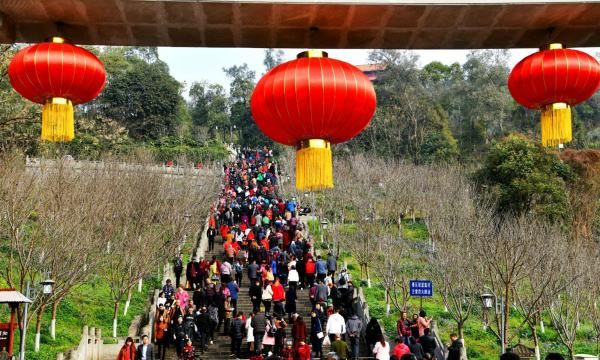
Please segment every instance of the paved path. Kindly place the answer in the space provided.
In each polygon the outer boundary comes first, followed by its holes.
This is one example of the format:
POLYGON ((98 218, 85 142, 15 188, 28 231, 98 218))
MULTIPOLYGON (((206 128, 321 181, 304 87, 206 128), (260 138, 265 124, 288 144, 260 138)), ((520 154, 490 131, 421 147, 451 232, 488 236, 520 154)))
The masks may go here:
POLYGON ((121 342, 117 344, 111 344, 103 345, 102 352, 102 356, 100 360, 115 360, 122 346, 121 342))

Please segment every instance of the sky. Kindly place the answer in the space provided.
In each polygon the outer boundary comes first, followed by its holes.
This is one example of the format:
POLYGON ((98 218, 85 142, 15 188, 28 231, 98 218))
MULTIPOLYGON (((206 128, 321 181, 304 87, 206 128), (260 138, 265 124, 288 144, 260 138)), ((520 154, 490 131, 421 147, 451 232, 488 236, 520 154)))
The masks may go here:
MULTIPOLYGON (((222 84, 227 90, 229 81, 222 70, 225 67, 247 63, 250 68, 256 71, 257 79, 266 71, 263 64, 264 54, 264 49, 248 48, 190 48, 160 47, 159 52, 160 58, 168 64, 172 75, 178 80, 185 83, 188 88, 191 83, 199 81, 222 84)), ((414 52, 419 55, 421 67, 436 60, 446 64, 451 64, 455 62, 463 63, 469 50, 419 50, 414 52)), ((332 49, 326 49, 330 56, 356 65, 368 64, 368 50, 332 49)), ((522 58, 538 50, 536 49, 513 49, 511 53, 510 66, 514 65, 522 58)), ((284 49, 284 61, 293 60, 300 49, 284 49)), ((184 94, 187 99, 187 89, 184 94)))

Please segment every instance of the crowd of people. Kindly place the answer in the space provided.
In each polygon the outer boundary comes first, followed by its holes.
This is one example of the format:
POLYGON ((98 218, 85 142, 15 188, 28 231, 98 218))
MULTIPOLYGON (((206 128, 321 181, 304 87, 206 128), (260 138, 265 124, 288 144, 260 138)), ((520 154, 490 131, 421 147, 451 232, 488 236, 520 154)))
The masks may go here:
MULTIPOLYGON (((208 253, 215 254, 201 259, 194 257, 185 267, 180 254, 172 261, 176 281, 167 280, 158 298, 153 335, 156 351, 145 335, 137 348, 129 337, 116 360, 164 360, 167 347, 174 345, 179 360, 192 360, 213 344, 219 331, 230 338, 230 354, 241 359, 243 341, 247 344, 244 355, 253 360, 271 359, 306 360, 325 357, 332 360, 357 359, 361 353, 361 334, 365 333, 366 351, 378 360, 423 360, 436 359, 437 342, 430 330, 431 320, 423 310, 410 319, 404 311, 397 323, 397 336, 394 346, 387 342, 377 319, 373 317, 363 330, 363 322, 354 311, 356 292, 349 273, 344 267, 338 272, 337 258, 330 252, 322 255, 316 252, 312 239, 299 219, 300 206, 295 198, 286 200, 279 197, 277 169, 271 149, 241 150, 236 161, 223 165, 224 185, 217 204, 211 208, 207 233, 208 253), (253 310, 246 313, 239 310, 238 301, 243 283, 247 285, 247 292, 253 310), (298 296, 305 296, 310 301, 310 311, 297 311, 298 296), (185 283, 180 282, 185 272, 185 283), (331 351, 324 353, 325 345, 331 351)), ((447 350, 447 360, 461 360, 462 342, 453 333, 447 350)))
POLYGON ((344 268, 339 271, 336 257, 331 253, 317 254, 312 239, 299 219, 299 205, 296 199, 282 199, 277 193, 278 183, 277 169, 271 150, 266 148, 259 150, 241 150, 236 161, 223 165, 224 185, 217 204, 212 208, 206 235, 208 239, 208 252, 214 255, 199 259, 195 257, 185 266, 181 256, 176 256, 173 262, 175 281, 167 280, 158 298, 153 337, 156 347, 156 359, 164 359, 168 346, 174 345, 179 359, 188 360, 199 354, 203 354, 214 342, 219 332, 230 337, 230 351, 232 356, 241 358, 243 341, 248 345, 243 354, 252 359, 295 359, 304 360, 323 357, 323 344, 329 344, 334 353, 328 355, 342 359, 359 357, 362 322, 353 311, 356 294, 350 275, 344 268), (252 310, 245 314, 237 308, 242 285, 247 285, 247 293, 252 305, 252 310), (310 302, 310 311, 298 311, 297 304, 300 295, 310 302), (185 284, 181 281, 185 273, 185 284))

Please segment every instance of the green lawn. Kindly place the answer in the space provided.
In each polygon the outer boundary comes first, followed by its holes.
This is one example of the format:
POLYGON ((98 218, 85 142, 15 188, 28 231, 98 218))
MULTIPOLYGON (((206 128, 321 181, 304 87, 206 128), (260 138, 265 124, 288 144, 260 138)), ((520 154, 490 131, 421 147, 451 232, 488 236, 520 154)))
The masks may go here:
MULTIPOLYGON (((50 310, 46 311, 42 325, 40 353, 33 353, 34 346, 35 328, 33 320, 27 333, 27 360, 55 360, 57 353, 71 349, 79 343, 82 329, 84 325, 101 329, 104 338, 112 336, 112 304, 109 287, 98 277, 83 284, 77 288, 60 303, 57 317, 56 328, 56 340, 51 339, 49 328, 50 320, 50 310)), ((123 316, 124 301, 120 306, 118 328, 118 336, 126 336, 132 319, 137 315, 142 314, 150 294, 159 283, 159 279, 156 275, 144 282, 142 292, 137 292, 137 285, 134 290, 127 316, 123 316)), ((17 332, 15 343, 17 350, 20 339, 17 332)), ((106 339, 107 343, 112 340, 106 339)))

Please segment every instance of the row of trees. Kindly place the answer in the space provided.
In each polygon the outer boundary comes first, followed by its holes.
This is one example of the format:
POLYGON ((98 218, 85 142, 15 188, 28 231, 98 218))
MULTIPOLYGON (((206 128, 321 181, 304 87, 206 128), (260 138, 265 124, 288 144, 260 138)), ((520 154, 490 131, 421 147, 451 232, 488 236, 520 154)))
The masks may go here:
MULTIPOLYGON (((94 101, 77 107, 75 115, 76 138, 72 142, 64 144, 45 143, 39 140, 41 107, 22 98, 12 89, 8 77, 7 66, 20 46, 14 45, 3 45, 0 50, 0 149, 17 149, 31 156, 52 156, 67 154, 86 159, 100 159, 106 156, 127 156, 141 149, 148 151, 159 161, 174 160, 181 155, 194 162, 226 158, 227 153, 219 142, 202 134, 192 121, 193 105, 186 102, 183 96, 185 84, 178 81, 170 74, 167 64, 160 59, 156 48, 116 47, 89 47, 88 49, 98 55, 106 67, 107 75, 107 84, 100 96, 94 101)), ((225 97, 225 107, 217 110, 229 123, 231 99, 225 97)), ((190 95, 192 99, 195 90, 193 86, 190 95)))
MULTIPOLYGON (((416 164, 427 163, 479 160, 494 141, 514 131, 535 139, 539 134, 538 114, 518 106, 512 99, 507 88, 507 78, 510 70, 508 51, 472 51, 463 64, 446 65, 435 61, 420 67, 418 56, 409 51, 375 50, 369 54, 369 62, 384 65, 386 69, 379 72, 375 84, 378 100, 378 109, 369 127, 356 138, 337 149, 372 153, 387 157, 409 159, 416 164)), ((90 158, 97 158, 106 153, 123 154, 141 145, 172 150, 169 154, 185 153, 196 158, 210 155, 195 153, 190 149, 220 142, 233 142, 246 146, 273 144, 257 128, 252 120, 249 102, 258 74, 244 63, 223 69, 230 81, 228 85, 203 82, 189 84, 188 102, 182 95, 187 85, 172 78, 166 63, 160 59, 156 48, 122 47, 89 47, 101 58, 107 69, 108 80, 106 88, 98 99, 78 109, 76 116, 77 138, 62 151, 90 158)), ((0 147, 17 147, 32 155, 49 153, 55 148, 39 143, 39 108, 24 100, 12 90, 8 81, 6 68, 18 47, 4 44, 0 49, 0 147)), ((596 95, 586 102, 574 108, 574 148, 597 146, 599 134, 594 120, 600 118, 600 97, 596 95)), ((264 59, 265 71, 283 62, 283 52, 267 48, 264 59)))
MULTIPOLYGON (((573 359, 575 342, 581 337, 580 323, 594 325, 593 336, 597 337, 600 311, 598 307, 600 284, 597 278, 600 246, 589 234, 595 216, 597 193, 586 185, 595 181, 598 154, 593 151, 567 151, 558 156, 520 137, 510 137, 494 145, 492 149, 507 151, 500 162, 488 159, 488 166, 471 177, 465 168, 445 165, 420 166, 361 155, 354 156, 338 161, 335 168, 336 188, 316 197, 320 213, 333 223, 331 234, 359 265, 361 278, 370 286, 372 278, 385 289, 387 310, 410 311, 409 280, 427 276, 431 279, 461 338, 465 338, 466 323, 476 315, 499 340, 502 330, 506 333, 505 344, 508 348, 524 335, 530 337, 540 357, 540 331, 544 330, 543 320, 550 321, 558 335, 556 341, 565 346, 573 359), (558 194, 543 187, 543 192, 527 179, 540 177, 538 164, 532 159, 536 156, 547 160, 543 163, 560 182, 563 203, 555 204, 558 194), (425 222, 430 238, 428 243, 403 239, 403 219, 418 217, 425 222), (503 313, 481 312, 481 292, 492 292, 504 299, 503 313), (494 170, 513 173, 513 181, 485 183, 481 179, 490 179, 480 174, 494 170), (546 208, 563 206, 566 216, 557 216, 546 208), (496 191, 503 186, 522 186, 522 191, 496 191), (519 173, 507 166, 511 161, 521 164, 519 173), (506 208, 506 194, 512 194, 513 207, 506 208), (531 147, 518 156, 514 156, 514 151, 523 150, 523 146, 531 147), (591 224, 587 216, 593 213, 591 224)), ((499 155, 491 150, 490 159, 499 155)), ((285 172, 287 162, 280 162, 285 172)))
MULTIPOLYGON (((539 137, 539 113, 522 108, 511 98, 507 86, 507 79, 510 71, 508 50, 474 51, 468 54, 465 63, 446 65, 436 60, 420 68, 417 55, 410 51, 376 50, 370 53, 369 62, 385 65, 385 70, 379 72, 375 85, 378 101, 377 111, 369 127, 356 138, 340 148, 369 152, 386 157, 409 159, 415 163, 450 162, 458 160, 465 161, 479 161, 493 142, 515 131, 534 139, 539 137)), ((597 121, 600 117, 600 95, 596 94, 588 101, 574 108, 574 142, 568 146, 578 148, 599 146, 597 121)))
POLYGON ((35 319, 36 347, 38 351, 43 314, 50 307, 52 312, 51 334, 54 339, 58 305, 76 287, 87 281, 104 281, 110 289, 113 304, 106 304, 107 309, 113 308, 113 337, 116 333, 119 306, 130 296, 133 287, 152 273, 175 253, 187 235, 195 234, 203 224, 208 206, 216 192, 218 178, 214 176, 190 177, 166 177, 149 166, 106 162, 76 169, 71 162, 57 161, 43 161, 39 167, 26 168, 23 157, 5 154, 0 159, 0 238, 2 254, 0 275, 7 286, 24 292, 27 281, 36 284, 48 276, 56 282, 52 295, 35 294, 28 318, 23 320, 20 312, 21 328, 35 319))

